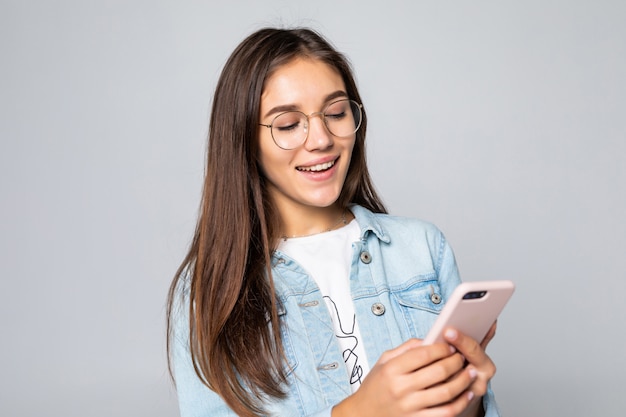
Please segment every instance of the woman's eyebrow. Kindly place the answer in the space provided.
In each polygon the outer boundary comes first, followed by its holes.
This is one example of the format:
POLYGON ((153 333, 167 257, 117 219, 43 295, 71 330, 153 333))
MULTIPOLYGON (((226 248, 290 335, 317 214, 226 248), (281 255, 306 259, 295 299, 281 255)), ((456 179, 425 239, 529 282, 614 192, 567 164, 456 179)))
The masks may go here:
POLYGON ((348 98, 348 94, 344 91, 342 90, 338 90, 326 96, 325 101, 327 103, 338 98, 348 98))
POLYGON ((292 104, 287 104, 289 105, 281 105, 274 107, 267 112, 264 116, 264 118, 266 118, 271 115, 288 111, 298 111, 298 107, 296 105, 292 104))
MULTIPOLYGON (((298 107, 294 104, 288 104, 276 106, 269 110, 262 118, 266 118, 274 114, 280 113, 288 111, 299 111, 298 107)), ((338 98, 347 98, 348 96, 346 92, 342 90, 338 90, 329 94, 324 98, 324 102, 327 103, 338 98)))

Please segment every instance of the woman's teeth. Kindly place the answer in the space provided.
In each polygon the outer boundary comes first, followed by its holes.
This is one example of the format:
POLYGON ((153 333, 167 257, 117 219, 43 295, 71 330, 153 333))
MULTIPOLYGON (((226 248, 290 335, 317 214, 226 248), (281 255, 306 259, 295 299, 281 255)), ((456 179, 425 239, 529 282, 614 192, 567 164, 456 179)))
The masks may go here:
POLYGON ((330 161, 330 162, 319 164, 313 166, 305 167, 297 167, 297 170, 301 171, 316 172, 323 171, 328 169, 334 165, 335 161, 330 161))

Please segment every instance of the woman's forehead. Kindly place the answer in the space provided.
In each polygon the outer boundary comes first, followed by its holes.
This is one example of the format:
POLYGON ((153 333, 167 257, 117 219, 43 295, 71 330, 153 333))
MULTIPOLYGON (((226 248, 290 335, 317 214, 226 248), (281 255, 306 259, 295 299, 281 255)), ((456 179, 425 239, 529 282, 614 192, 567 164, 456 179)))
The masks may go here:
POLYGON ((345 84, 341 75, 337 69, 321 60, 308 58, 297 58, 280 66, 266 79, 261 97, 261 114, 265 113, 274 106, 281 106, 292 105, 297 107, 311 105, 320 105, 326 103, 330 99, 337 97, 337 92, 346 92, 345 84))

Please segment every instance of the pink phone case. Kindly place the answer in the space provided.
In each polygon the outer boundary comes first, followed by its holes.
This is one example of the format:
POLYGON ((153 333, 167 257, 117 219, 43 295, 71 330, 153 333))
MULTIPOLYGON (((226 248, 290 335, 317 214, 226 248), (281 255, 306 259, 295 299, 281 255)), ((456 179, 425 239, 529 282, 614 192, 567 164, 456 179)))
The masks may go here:
POLYGON ((480 343, 483 339, 513 293, 516 285, 511 281, 505 280, 494 281, 466 282, 461 284, 456 288, 444 307, 422 344, 426 345, 444 341, 442 334, 445 328, 452 327, 473 338, 480 343))

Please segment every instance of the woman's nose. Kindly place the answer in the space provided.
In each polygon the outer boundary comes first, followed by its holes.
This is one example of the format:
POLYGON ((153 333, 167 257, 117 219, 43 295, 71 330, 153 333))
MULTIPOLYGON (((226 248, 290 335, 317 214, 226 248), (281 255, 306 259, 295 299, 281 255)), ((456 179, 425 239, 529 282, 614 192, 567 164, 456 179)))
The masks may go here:
POLYGON ((324 114, 320 112, 318 113, 314 113, 308 116, 307 125, 307 138, 304 145, 306 149, 310 151, 317 150, 322 150, 331 147, 334 143, 333 135, 329 131, 324 121, 324 114))

